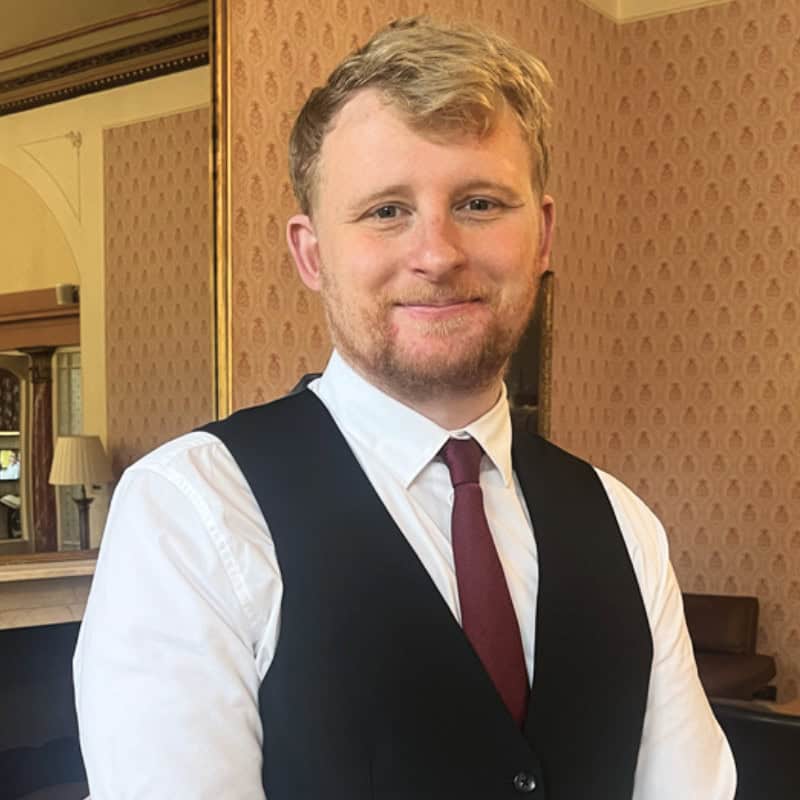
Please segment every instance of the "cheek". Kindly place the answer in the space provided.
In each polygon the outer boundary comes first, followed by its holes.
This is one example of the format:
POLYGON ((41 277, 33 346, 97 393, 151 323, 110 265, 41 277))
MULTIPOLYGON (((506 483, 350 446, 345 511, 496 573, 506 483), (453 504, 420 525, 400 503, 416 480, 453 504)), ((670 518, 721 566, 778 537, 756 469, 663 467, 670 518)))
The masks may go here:
POLYGON ((532 269, 538 254, 536 233, 529 226, 521 225, 516 219, 506 224, 500 223, 488 230, 476 229, 465 243, 473 263, 484 265, 485 270, 494 274, 504 280, 518 272, 524 273, 532 269))
POLYGON ((368 241, 347 239, 338 241, 335 246, 325 251, 324 262, 329 272, 335 276, 337 284, 351 294, 374 294, 385 288, 399 270, 395 265, 397 262, 385 242, 377 243, 368 241))
POLYGON ((481 272, 485 278, 495 284, 499 289, 517 287, 522 287, 528 284, 537 273, 537 258, 535 250, 526 247, 516 246, 511 243, 507 242, 486 252, 480 260, 476 259, 474 263, 482 265, 481 272))

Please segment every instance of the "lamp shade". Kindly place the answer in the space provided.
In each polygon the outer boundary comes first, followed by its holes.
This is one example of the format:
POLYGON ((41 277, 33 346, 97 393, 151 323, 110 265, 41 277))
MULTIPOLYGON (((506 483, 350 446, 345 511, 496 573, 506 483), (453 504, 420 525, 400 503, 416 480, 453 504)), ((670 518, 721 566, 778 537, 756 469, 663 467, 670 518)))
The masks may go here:
POLYGON ((88 485, 110 482, 113 478, 110 463, 98 436, 82 435, 78 436, 62 436, 57 439, 49 480, 53 485, 88 485))

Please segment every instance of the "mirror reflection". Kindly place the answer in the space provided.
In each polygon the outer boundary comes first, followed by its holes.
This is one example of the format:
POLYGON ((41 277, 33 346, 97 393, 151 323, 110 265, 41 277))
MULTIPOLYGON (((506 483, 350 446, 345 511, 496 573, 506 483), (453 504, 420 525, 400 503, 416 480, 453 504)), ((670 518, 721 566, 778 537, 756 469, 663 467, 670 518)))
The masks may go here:
POLYGON ((22 537, 20 482, 21 463, 20 458, 20 421, 22 380, 17 372, 5 366, 1 366, 6 359, 0 353, 0 540, 18 539, 22 537))
POLYGON ((52 456, 52 431, 58 436, 70 434, 81 428, 80 350, 75 346, 0 352, 0 539, 3 555, 80 549, 74 503, 69 501, 75 496, 73 486, 54 487, 54 492, 40 478, 48 475, 52 456))
POLYGON ((209 7, 207 0, 163 4, 149 0, 114 0, 106 4, 69 4, 46 0, 33 10, 8 17, 0 34, 0 190, 5 210, 0 222, 4 251, 0 303, 0 561, 58 553, 96 551, 114 482, 126 466, 152 448, 214 416, 214 298, 209 161, 210 133, 209 7), (65 468, 53 473, 53 456, 61 438, 96 436, 111 470, 80 473, 65 468))

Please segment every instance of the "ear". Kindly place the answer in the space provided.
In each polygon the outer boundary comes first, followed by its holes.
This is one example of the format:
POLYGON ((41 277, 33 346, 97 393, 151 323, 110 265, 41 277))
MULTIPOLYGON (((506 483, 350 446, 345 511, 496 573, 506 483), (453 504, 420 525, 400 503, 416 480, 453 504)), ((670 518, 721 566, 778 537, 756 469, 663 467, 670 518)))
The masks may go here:
POLYGON ((319 291, 321 284, 321 263, 318 240, 312 221, 308 215, 298 214, 289 219, 286 230, 287 242, 301 279, 308 288, 314 291, 319 291))
POLYGON ((539 255, 542 273, 549 268, 549 262, 553 239, 553 233, 556 215, 554 199, 548 195, 543 195, 540 212, 541 216, 540 241, 539 255))

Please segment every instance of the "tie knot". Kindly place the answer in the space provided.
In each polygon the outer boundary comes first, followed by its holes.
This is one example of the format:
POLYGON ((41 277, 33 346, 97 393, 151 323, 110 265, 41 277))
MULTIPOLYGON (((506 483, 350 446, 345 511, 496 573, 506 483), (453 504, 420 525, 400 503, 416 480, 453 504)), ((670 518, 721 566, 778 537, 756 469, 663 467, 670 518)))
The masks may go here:
POLYGON ((483 451, 481 447, 473 438, 463 439, 450 438, 443 447, 441 452, 443 459, 449 470, 452 483, 454 487, 467 483, 479 483, 480 464, 483 451))

